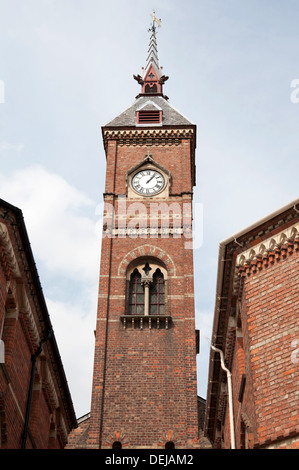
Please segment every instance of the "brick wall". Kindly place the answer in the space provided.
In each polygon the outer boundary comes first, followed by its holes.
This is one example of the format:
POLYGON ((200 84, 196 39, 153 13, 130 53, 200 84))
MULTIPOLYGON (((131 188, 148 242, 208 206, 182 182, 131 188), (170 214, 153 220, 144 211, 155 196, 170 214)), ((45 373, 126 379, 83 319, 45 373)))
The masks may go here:
MULTIPOLYGON (((185 247, 185 237, 153 238, 147 235, 143 238, 137 237, 114 238, 104 237, 102 243, 100 276, 93 387, 89 437, 89 446, 94 447, 111 447, 111 436, 122 435, 122 445, 135 448, 153 448, 165 445, 166 434, 171 435, 176 447, 195 446, 198 435, 198 419, 196 381, 196 358, 193 275, 193 252, 185 247), (172 319, 168 328, 125 327, 119 318, 125 314, 126 284, 126 270, 135 259, 156 261, 167 270, 167 313, 172 319)), ((167 203, 176 202, 182 207, 183 203, 191 200, 191 194, 181 194, 191 192, 191 156, 190 143, 187 139, 179 145, 147 147, 118 146, 113 140, 109 142, 107 155, 106 200, 115 207, 117 215, 117 196, 127 195, 126 172, 142 161, 149 150, 154 161, 169 171, 172 177, 169 198, 162 200, 167 203)), ((135 199, 142 201, 148 211, 150 202, 162 202, 157 198, 143 199, 135 199)))
MULTIPOLYGON (((291 242, 257 261, 255 260, 239 269, 244 281, 242 296, 237 304, 239 323, 235 328, 236 336, 231 364, 234 404, 236 447, 254 447, 295 448, 299 445, 299 427, 298 406, 299 374, 298 361, 294 355, 294 349, 299 337, 299 278, 298 274, 299 260, 298 244, 291 242), (242 377, 246 379, 243 395, 240 400, 242 377)), ((229 410, 227 405, 223 430, 223 444, 225 448, 230 448, 229 419, 229 410)))
POLYGON ((285 255, 280 251, 276 258, 266 267, 251 273, 246 280, 243 301, 241 307, 242 324, 246 332, 245 349, 249 385, 254 403, 254 418, 252 409, 248 409, 248 414, 255 423, 255 442, 262 446, 272 441, 284 439, 299 431, 298 403, 299 377, 299 367, 292 359, 292 342, 299 338, 299 302, 298 298, 299 284, 298 268, 299 264, 299 251, 292 251, 285 255))
POLYGON ((89 431, 90 421, 90 413, 89 413, 78 419, 78 425, 76 429, 72 430, 73 431, 69 434, 68 443, 66 446, 66 449, 86 449, 88 446, 89 431))

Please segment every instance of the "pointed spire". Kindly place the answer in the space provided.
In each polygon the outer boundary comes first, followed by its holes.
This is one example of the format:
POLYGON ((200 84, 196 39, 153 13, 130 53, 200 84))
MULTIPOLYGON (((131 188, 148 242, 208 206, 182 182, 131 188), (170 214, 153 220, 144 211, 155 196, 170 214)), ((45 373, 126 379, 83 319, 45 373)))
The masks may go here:
POLYGON ((153 62, 154 66, 155 66, 156 70, 160 70, 158 58, 158 54, 156 36, 156 28, 155 23, 157 23, 158 27, 161 27, 161 19, 157 19, 155 15, 155 10, 153 10, 152 19, 153 21, 152 26, 147 30, 152 33, 151 35, 148 53, 145 70, 147 70, 151 62, 153 62))
POLYGON ((164 75, 162 69, 159 64, 156 35, 156 24, 161 28, 161 19, 157 19, 155 15, 155 9, 152 15, 153 22, 151 27, 147 30, 151 33, 147 59, 145 68, 142 68, 142 75, 133 75, 134 79, 136 79, 141 86, 142 86, 141 95, 160 95, 167 99, 167 97, 163 95, 162 90, 163 83, 169 78, 164 75))
POLYGON ((148 53, 148 57, 147 57, 145 70, 147 70, 151 62, 158 71, 160 69, 159 65, 158 54, 156 36, 155 27, 153 26, 152 30, 151 28, 152 33, 151 35, 148 53))

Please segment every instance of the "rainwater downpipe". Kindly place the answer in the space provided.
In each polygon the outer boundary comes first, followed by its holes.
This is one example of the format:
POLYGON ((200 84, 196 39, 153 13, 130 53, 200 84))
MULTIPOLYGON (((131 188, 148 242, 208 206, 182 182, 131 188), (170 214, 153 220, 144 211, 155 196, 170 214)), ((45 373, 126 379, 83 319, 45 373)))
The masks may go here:
POLYGON ((52 330, 50 330, 47 336, 40 341, 39 346, 37 350, 31 357, 31 363, 32 361, 29 389, 27 402, 24 429, 22 436, 21 449, 25 449, 26 447, 26 443, 28 432, 29 421, 31 405, 33 388, 35 372, 37 358, 41 353, 43 349, 43 343, 48 340, 51 336, 52 332, 52 330))
POLYGON ((235 442, 234 421, 233 409, 232 388, 232 378, 231 373, 227 368, 225 365, 223 351, 219 349, 212 345, 211 346, 212 349, 220 354, 221 365, 222 369, 226 372, 227 376, 228 390, 229 408, 230 426, 231 445, 231 449, 235 449, 235 442))

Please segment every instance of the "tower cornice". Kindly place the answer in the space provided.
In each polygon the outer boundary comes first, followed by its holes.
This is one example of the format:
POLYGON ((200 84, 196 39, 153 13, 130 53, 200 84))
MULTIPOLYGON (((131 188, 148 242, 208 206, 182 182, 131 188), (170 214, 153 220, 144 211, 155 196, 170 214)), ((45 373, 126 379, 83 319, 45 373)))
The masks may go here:
POLYGON ((190 125, 188 126, 171 126, 167 127, 165 126, 157 128, 149 127, 136 128, 136 127, 119 128, 113 127, 102 127, 102 133, 105 150, 107 151, 108 140, 113 140, 117 141, 119 145, 136 146, 152 146, 156 145, 160 146, 175 145, 179 145, 182 139, 188 139, 192 141, 192 147, 195 151, 196 145, 196 125, 190 125))

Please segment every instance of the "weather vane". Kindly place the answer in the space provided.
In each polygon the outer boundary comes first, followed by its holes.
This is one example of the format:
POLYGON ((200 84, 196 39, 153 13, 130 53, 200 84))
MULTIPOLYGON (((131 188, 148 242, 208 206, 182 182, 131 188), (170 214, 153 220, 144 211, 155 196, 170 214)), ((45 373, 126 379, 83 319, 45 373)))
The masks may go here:
POLYGON ((148 30, 151 31, 155 32, 155 23, 159 26, 157 27, 161 27, 161 24, 162 20, 157 18, 156 19, 155 13, 156 13, 154 9, 153 12, 151 16, 153 21, 152 27, 148 30))

